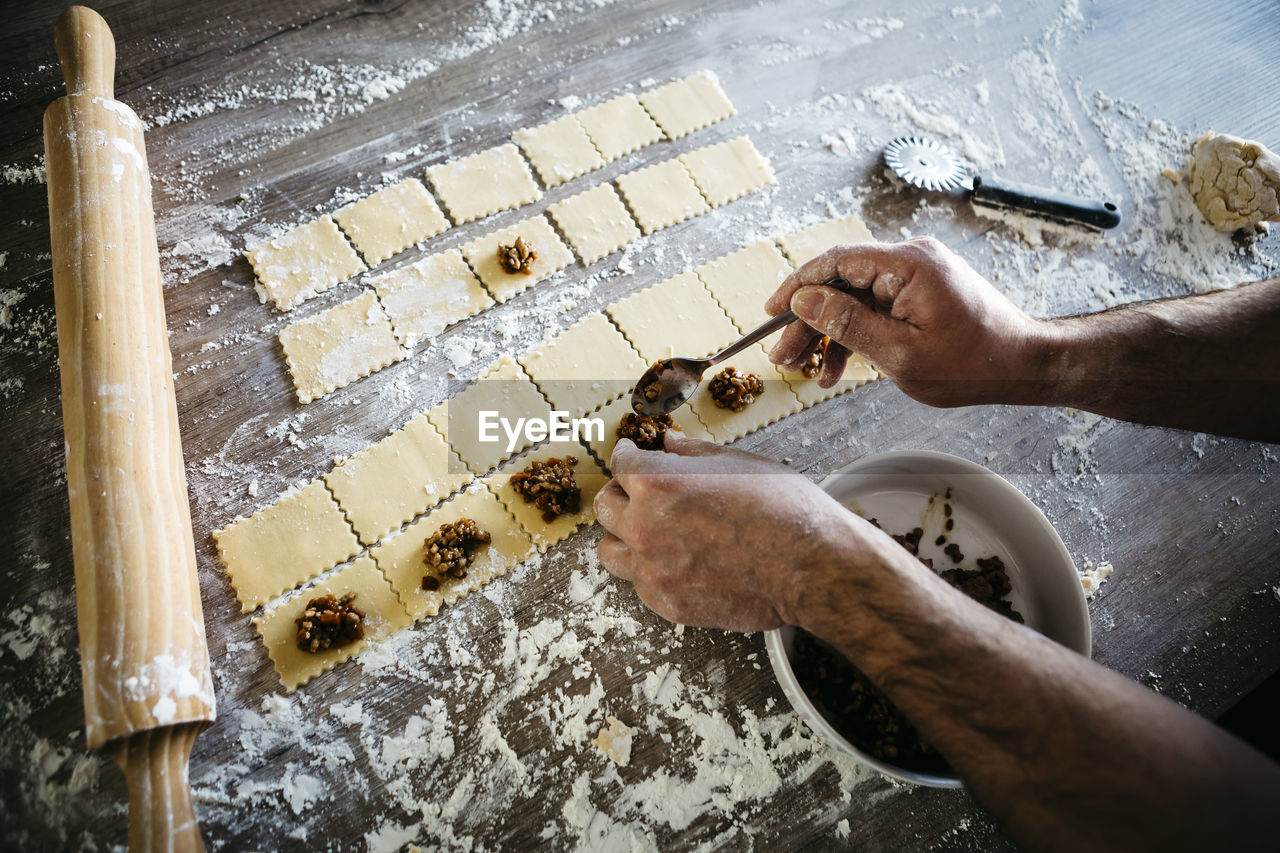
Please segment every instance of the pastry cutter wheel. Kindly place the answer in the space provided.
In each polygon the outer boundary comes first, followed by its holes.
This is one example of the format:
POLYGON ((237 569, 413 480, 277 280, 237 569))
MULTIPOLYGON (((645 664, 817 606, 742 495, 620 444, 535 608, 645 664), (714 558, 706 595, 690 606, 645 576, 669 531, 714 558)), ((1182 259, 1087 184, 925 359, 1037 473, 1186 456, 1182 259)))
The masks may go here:
POLYGON ((1085 198, 1022 184, 983 178, 975 174, 971 176, 965 163, 945 147, 927 137, 910 136, 893 139, 884 147, 885 163, 907 183, 920 188, 939 191, 969 190, 969 197, 973 203, 995 208, 1015 210, 1039 216, 1070 225, 1079 225, 1094 229, 1111 229, 1122 221, 1117 205, 1112 202, 1085 198))

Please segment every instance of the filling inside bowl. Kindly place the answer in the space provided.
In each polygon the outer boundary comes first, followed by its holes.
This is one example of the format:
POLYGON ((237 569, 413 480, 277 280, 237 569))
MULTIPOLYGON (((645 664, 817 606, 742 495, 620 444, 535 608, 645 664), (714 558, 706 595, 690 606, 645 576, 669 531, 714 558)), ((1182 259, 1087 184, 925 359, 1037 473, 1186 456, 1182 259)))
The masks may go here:
MULTIPOLYGON (((819 712, 843 737, 861 751, 886 763, 911 771, 936 775, 955 775, 943 757, 923 739, 914 725, 868 678, 831 645, 801 629, 796 628, 791 664, 798 682, 819 712)), ((1019 623, 1025 620, 1010 602, 1011 583, 1001 557, 993 555, 976 559, 974 568, 963 568, 964 555, 958 550, 946 550, 946 554, 955 565, 940 572, 941 576, 974 600, 1019 623)), ((916 528, 903 534, 889 534, 917 558, 923 530, 916 528)), ((933 561, 926 558, 921 561, 933 569, 933 561)), ((879 527, 877 520, 871 517, 870 522, 879 527)))

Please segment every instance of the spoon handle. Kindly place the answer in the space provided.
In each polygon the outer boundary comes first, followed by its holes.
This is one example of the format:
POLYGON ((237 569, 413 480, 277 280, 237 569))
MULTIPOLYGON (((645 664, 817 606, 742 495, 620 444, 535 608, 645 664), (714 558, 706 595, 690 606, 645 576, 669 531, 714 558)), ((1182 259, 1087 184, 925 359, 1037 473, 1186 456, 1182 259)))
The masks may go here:
MULTIPOLYGON (((705 369, 715 365, 731 357, 797 319, 797 315, 792 310, 788 309, 769 319, 745 335, 737 342, 705 360, 705 369)), ((874 300, 869 289, 859 289, 852 287, 845 279, 837 278, 826 282, 825 286, 850 294, 859 300, 875 308, 874 300)))
POLYGON ((797 315, 792 310, 788 309, 772 317, 745 335, 738 341, 706 360, 706 367, 711 367, 729 358, 761 340, 797 319, 797 315))

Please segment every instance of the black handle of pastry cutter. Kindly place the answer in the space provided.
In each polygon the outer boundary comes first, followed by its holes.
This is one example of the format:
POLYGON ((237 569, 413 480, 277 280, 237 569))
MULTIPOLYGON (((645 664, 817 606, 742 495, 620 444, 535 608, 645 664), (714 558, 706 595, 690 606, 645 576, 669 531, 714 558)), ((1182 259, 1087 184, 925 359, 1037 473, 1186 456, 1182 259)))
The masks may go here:
POLYGON ((1111 202, 1089 199, 1036 187, 1010 182, 985 179, 975 175, 973 179, 972 201, 992 207, 1020 210, 1071 224, 1078 224, 1097 229, 1110 229, 1120 224, 1122 218, 1117 205, 1111 202))

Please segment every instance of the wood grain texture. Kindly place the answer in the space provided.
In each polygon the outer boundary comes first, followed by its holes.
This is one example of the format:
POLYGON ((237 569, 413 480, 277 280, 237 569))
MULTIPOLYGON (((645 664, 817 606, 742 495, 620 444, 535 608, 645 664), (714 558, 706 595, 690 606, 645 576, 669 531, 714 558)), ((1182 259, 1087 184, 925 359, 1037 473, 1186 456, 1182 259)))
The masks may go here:
MULTIPOLYGON (((869 42, 826 21, 908 16, 893 2, 687 3, 657 0, 579 9, 462 57, 449 53, 485 12, 484 4, 455 0, 426 4, 313 0, 284 6, 231 0, 212 12, 188 0, 105 4, 121 49, 117 93, 148 119, 179 116, 148 131, 170 333, 202 592, 224 714, 195 744, 191 772, 210 795, 197 804, 212 847, 314 849, 287 833, 326 825, 334 847, 359 848, 380 816, 400 813, 383 780, 340 779, 322 804, 300 816, 278 802, 242 810, 219 803, 244 780, 269 782, 312 759, 301 743, 282 743, 246 761, 240 739, 276 680, 235 602, 207 533, 271 500, 281 484, 324 473, 335 455, 358 450, 470 381, 454 371, 445 349, 468 336, 452 329, 408 359, 302 410, 273 339, 283 322, 254 300, 249 265, 237 258, 211 269, 182 260, 177 244, 217 232, 235 246, 261 226, 292 223, 336 208, 335 189, 366 193, 379 187, 387 153, 422 147, 396 176, 507 141, 511 130, 556 118, 555 98, 595 96, 712 67, 739 109, 739 122, 695 134, 676 153, 746 131, 779 172, 776 190, 661 233, 663 248, 633 276, 602 277, 564 320, 565 325, 635 290, 764 235, 772 214, 825 216, 824 198, 852 186, 874 234, 888 240, 917 227, 921 197, 890 185, 870 147, 841 159, 824 150, 818 134, 838 121, 875 142, 893 130, 850 108, 846 119, 787 110, 826 96, 965 68, 991 85, 991 131, 1005 145, 1007 177, 1048 183, 1054 169, 1008 108, 1017 87, 1005 59, 1030 45, 1052 57, 1065 88, 1126 97, 1193 134, 1209 128, 1280 141, 1275 5, 1266 1, 1208 4, 1084 4, 1085 25, 1053 46, 1040 47, 1058 7, 1007 2, 982 23, 951 13, 952 2, 923 7, 896 36, 869 42), (286 86, 310 65, 378 64, 424 57, 454 57, 390 97, 308 124, 308 104, 263 98, 184 117, 179 107, 211 100, 221 79, 258 87, 286 86), (219 225, 247 193, 253 218, 233 232, 219 225), (377 393, 399 383, 411 389, 405 396, 377 393), (264 490, 254 499, 245 488, 261 477, 264 490)), ((1280 605, 1271 593, 1279 551, 1275 447, 1101 421, 1092 425, 1072 413, 1005 407, 936 411, 879 382, 748 437, 741 446, 790 463, 814 480, 869 452, 913 448, 947 450, 988 466, 1024 490, 1055 524, 1076 561, 1109 559, 1118 569, 1092 605, 1096 659, 1211 717, 1280 667, 1280 605), (1083 428, 1091 450, 1076 453, 1060 440, 1083 428)), ((55 351, 38 329, 53 318, 43 186, 5 185, 3 287, 22 294, 0 339, 0 380, 21 376, 21 391, 5 399, 11 442, 0 448, 1 551, 14 556, 0 613, 26 608, 72 623, 72 576, 55 351)), ((873 780, 843 803, 829 764, 750 811, 705 817, 655 838, 666 848, 855 849, 1009 849, 1009 842, 967 793, 897 789, 873 780), (834 835, 842 818, 852 826, 847 841, 834 835)), ((0 77, 10 81, 0 108, 0 164, 31 164, 40 149, 39 115, 60 88, 48 35, 56 11, 31 4, 0 35, 0 77)), ((75 643, 64 639, 25 662, 3 652, 0 674, 32 712, 0 706, 0 722, 23 743, 64 745, 79 728, 81 695, 54 653, 75 643)), ((500 654, 504 619, 523 626, 573 614, 564 592, 574 556, 560 553, 510 591, 505 605, 474 595, 450 617, 479 657, 500 654)), ((764 653, 761 639, 690 630, 682 647, 650 658, 718 678, 716 698, 730 715, 785 701, 768 673, 754 670, 746 656, 764 653)), ((68 799, 55 820, 37 808, 7 807, 6 823, 47 847, 124 843, 123 781, 104 773, 97 790, 68 799)), ((447 691, 404 678, 371 698, 350 667, 317 680, 316 703, 364 701, 382 733, 403 732, 408 715, 447 691)), ((517 798, 478 834, 484 847, 548 849, 566 842, 538 837, 569 794, 568 772, 531 797, 517 798)), ((987 275, 1001 270, 1003 235, 961 203, 934 197, 929 206, 945 214, 931 229, 987 275)), ((545 730, 514 711, 503 733, 521 756, 548 749, 547 763, 576 761, 573 751, 549 749, 545 730)), ((595 668, 607 695, 628 697, 642 675, 625 646, 595 668)), ((1144 296, 1168 295, 1175 286, 1143 277, 1135 258, 1096 251, 1144 296)), ((1073 92, 1066 101, 1106 176, 1119 179, 1109 152, 1073 92)), ((14 747, 3 801, 23 805, 36 771, 14 747)), ((631 766, 637 774, 668 766, 672 756, 660 740, 638 739, 631 766)), ((592 173, 600 181, 669 155, 673 148, 658 146, 592 173)), ((535 305, 536 288, 483 315, 499 322, 535 305)), ((428 247, 447 250, 487 230, 468 225, 428 247)), ((634 602, 634 613, 648 636, 663 637, 664 626, 634 602)), ((307 314, 351 297, 346 285, 317 299, 307 314)), ((572 182, 548 192, 532 213, 579 190, 572 182)), ((1064 311, 1091 308, 1087 294, 1063 293, 1064 311)), ((480 710, 458 706, 456 720, 474 726, 480 710)), ((453 677, 447 664, 426 667, 440 685, 453 677)), ((67 789, 65 768, 49 787, 67 789)), ((528 213, 494 217, 503 226, 528 213)))
POLYGON ((200 847, 185 779, 187 757, 195 730, 188 727, 175 745, 172 726, 214 719, 213 693, 198 586, 157 251, 142 126, 130 111, 110 99, 114 56, 111 34, 99 16, 74 6, 59 19, 56 39, 70 94, 51 105, 44 119, 67 472, 87 743, 91 749, 144 732, 125 747, 134 821, 131 841, 146 842, 134 849, 170 849, 175 836, 179 850, 200 847))

